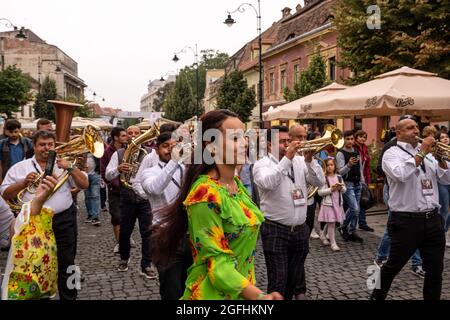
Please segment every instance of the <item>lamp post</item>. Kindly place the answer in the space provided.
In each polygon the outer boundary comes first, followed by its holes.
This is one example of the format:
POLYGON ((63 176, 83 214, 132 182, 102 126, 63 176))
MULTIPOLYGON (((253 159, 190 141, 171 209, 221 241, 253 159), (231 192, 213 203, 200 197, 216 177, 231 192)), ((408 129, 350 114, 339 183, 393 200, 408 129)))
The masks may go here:
POLYGON ((59 65, 58 65, 53 62, 59 62, 59 60, 57 59, 41 59, 39 56, 38 65, 38 75, 39 91, 40 94, 41 90, 41 73, 42 65, 44 62, 48 62, 51 64, 56 66, 55 72, 61 72, 62 70, 59 65))
MULTIPOLYGON (((0 24, 6 27, 7 28, 13 28, 15 32, 16 31, 18 30, 18 27, 14 25, 11 21, 5 18, 0 18, 0 24)), ((4 37, 0 38, 0 60, 2 70, 4 70, 5 66, 4 52, 3 47, 3 38, 4 37)), ((15 36, 15 38, 20 40, 21 41, 22 41, 28 37, 25 34, 25 28, 21 27, 18 32, 15 36)))
POLYGON ((263 128, 264 124, 262 116, 263 104, 263 77, 262 54, 262 49, 261 16, 261 9, 260 0, 257 0, 257 8, 253 5, 249 3, 242 3, 235 11, 228 12, 228 16, 223 23, 230 27, 236 22, 231 16, 232 13, 238 12, 242 13, 245 12, 245 7, 250 7, 255 11, 257 20, 258 46, 259 56, 259 64, 258 68, 259 74, 258 95, 259 105, 259 127, 263 128))
POLYGON ((179 61, 180 60, 177 55, 181 53, 186 53, 187 48, 188 49, 192 51, 194 55, 195 60, 194 64, 196 67, 196 96, 197 108, 200 109, 200 104, 199 97, 200 99, 199 90, 199 72, 198 67, 199 69, 198 60, 198 55, 197 44, 195 44, 195 50, 194 48, 190 46, 186 46, 182 49, 174 54, 174 56, 172 59, 175 63, 179 61))
POLYGON ((176 73, 173 71, 169 71, 167 72, 162 76, 161 77, 159 80, 160 82, 164 82, 167 80, 163 79, 167 76, 170 76, 171 73, 176 73))

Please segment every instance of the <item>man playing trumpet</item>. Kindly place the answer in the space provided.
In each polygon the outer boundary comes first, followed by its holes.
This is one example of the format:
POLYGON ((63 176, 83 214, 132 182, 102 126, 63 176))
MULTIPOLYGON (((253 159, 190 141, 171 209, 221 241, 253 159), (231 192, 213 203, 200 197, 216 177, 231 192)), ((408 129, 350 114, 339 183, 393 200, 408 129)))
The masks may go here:
MULTIPOLYGON (((75 265, 76 246, 77 238, 77 230, 76 209, 72 199, 71 188, 76 187, 80 189, 86 189, 89 184, 87 175, 66 159, 57 158, 55 167, 52 174, 59 178, 66 171, 71 177, 43 204, 47 207, 49 207, 54 210, 53 227, 57 246, 58 270, 58 288, 60 299, 65 300, 75 300, 77 295, 77 290, 74 288, 68 288, 67 281, 71 274, 66 272, 68 267, 75 265)), ((34 156, 30 159, 23 160, 10 168, 0 188, 0 192, 5 200, 12 200, 16 198, 21 191, 27 188, 32 184, 37 184, 37 178, 44 172, 49 154, 49 151, 55 149, 56 137, 54 133, 46 131, 37 131, 33 137, 34 156)), ((34 198, 35 195, 26 190, 22 194, 21 202, 28 202, 34 198)))

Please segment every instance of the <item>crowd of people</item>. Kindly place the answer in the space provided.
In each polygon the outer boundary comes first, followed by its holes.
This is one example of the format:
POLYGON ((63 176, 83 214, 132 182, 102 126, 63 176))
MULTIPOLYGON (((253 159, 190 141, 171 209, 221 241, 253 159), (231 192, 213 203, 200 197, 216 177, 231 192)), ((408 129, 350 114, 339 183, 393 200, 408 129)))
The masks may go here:
MULTIPOLYGON (((83 189, 87 216, 85 223, 100 226, 100 212, 109 212, 115 246, 110 250, 118 256, 117 272, 128 272, 131 247, 137 245, 131 238, 136 221, 139 225, 141 253, 140 275, 151 281, 159 278, 161 299, 165 300, 194 299, 308 300, 305 264, 311 240, 316 238, 333 252, 341 252, 336 233, 345 241, 364 243, 362 232, 374 232, 367 222, 365 207, 361 205, 361 193, 372 181, 371 155, 366 144, 367 133, 362 130, 351 130, 343 132, 344 146, 337 151, 332 145, 316 150, 304 149, 305 141, 319 138, 322 134, 308 131, 301 125, 272 127, 264 137, 268 152, 260 153, 253 162, 250 155, 255 147, 238 116, 227 110, 213 110, 200 117, 202 142, 197 147, 202 155, 201 160, 194 162, 194 154, 184 151, 176 134, 177 126, 171 123, 161 125, 158 135, 140 145, 132 162, 126 160, 127 150, 142 133, 138 126, 114 127, 110 132, 103 156, 100 160, 87 153, 83 165, 78 167, 63 159, 57 159, 55 175, 67 170, 71 178, 51 196, 46 190, 56 182, 50 179, 35 194, 25 191, 23 201, 29 201, 37 197, 37 212, 45 205, 54 211, 53 225, 58 251, 58 291, 61 299, 77 299, 77 289, 67 287, 67 268, 74 264, 77 248, 77 193, 83 189), (268 282, 267 288, 257 287, 254 266, 257 241, 261 235, 268 282), (207 130, 215 130, 222 134, 211 137, 207 130), (42 193, 50 197, 43 202, 42 193)), ((424 279, 424 299, 440 299, 445 245, 450 247, 449 226, 450 172, 447 159, 435 156, 436 141, 449 145, 448 132, 430 127, 424 129, 421 144, 416 140, 420 134, 416 120, 409 116, 402 116, 380 154, 376 175, 384 181, 384 200, 388 209, 387 228, 380 242, 374 263, 380 268, 380 285, 370 296, 374 299, 385 299, 393 280, 411 257, 413 273, 424 279)), ((32 184, 45 168, 49 151, 55 148, 56 138, 50 121, 41 118, 32 140, 20 135, 20 121, 8 120, 5 125, 5 137, 0 141, 1 183, 0 191, 0 246, 7 248, 14 233, 14 216, 6 202, 15 198, 21 190, 32 184)), ((266 132, 260 131, 255 134, 260 137, 266 132)))

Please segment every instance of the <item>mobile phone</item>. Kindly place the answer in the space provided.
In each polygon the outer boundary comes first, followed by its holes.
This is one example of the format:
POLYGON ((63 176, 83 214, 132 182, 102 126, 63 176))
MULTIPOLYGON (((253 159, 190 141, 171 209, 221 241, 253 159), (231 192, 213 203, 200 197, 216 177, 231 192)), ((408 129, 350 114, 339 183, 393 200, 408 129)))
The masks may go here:
POLYGON ((54 150, 50 150, 48 156, 44 173, 44 177, 50 175, 52 175, 56 158, 56 153, 54 150))

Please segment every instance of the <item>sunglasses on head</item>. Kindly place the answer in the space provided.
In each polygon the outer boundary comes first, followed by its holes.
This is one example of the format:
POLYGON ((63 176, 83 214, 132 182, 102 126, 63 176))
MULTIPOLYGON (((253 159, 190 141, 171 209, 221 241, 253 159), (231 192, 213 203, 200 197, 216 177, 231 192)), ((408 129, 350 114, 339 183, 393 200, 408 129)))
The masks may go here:
POLYGON ((412 115, 402 115, 399 120, 409 119, 413 120, 417 122, 417 120, 416 116, 412 115))

